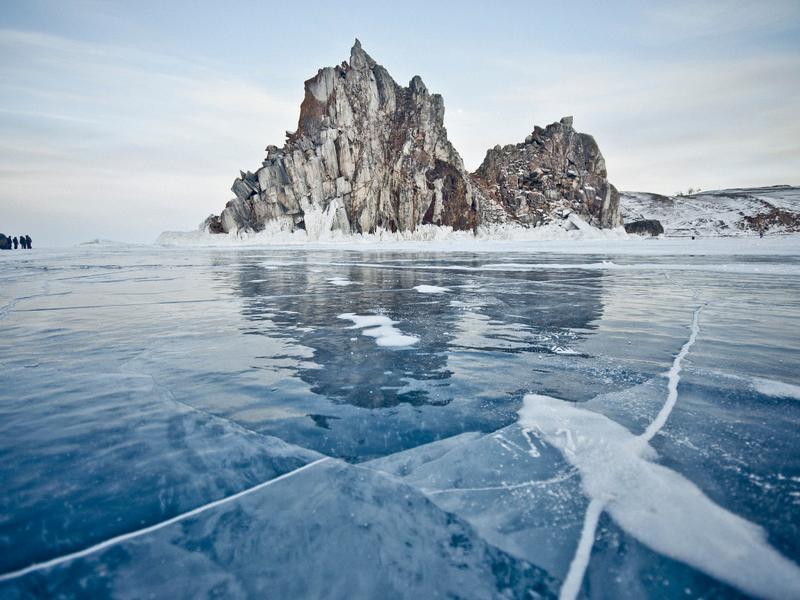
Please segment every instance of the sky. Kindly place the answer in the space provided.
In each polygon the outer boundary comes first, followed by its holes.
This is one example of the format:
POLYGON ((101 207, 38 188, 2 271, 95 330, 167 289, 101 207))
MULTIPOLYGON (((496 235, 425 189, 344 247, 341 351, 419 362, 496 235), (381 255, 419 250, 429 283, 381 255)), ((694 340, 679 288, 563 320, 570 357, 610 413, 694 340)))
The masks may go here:
POLYGON ((1 0, 0 5, 0 233, 30 234, 37 246, 70 245, 97 238, 150 244, 164 230, 193 230, 208 214, 221 212, 238 171, 260 167, 266 145, 283 145, 286 130, 296 129, 304 82, 321 68, 347 60, 354 38, 403 85, 419 73, 430 91, 444 95, 447 133, 470 171, 476 169, 491 146, 522 141, 533 128, 572 114, 576 129, 594 135, 605 157, 610 179, 619 189, 672 193, 692 187, 706 189, 800 183, 800 4, 797 0, 617 2, 417 2, 268 2, 1 0))

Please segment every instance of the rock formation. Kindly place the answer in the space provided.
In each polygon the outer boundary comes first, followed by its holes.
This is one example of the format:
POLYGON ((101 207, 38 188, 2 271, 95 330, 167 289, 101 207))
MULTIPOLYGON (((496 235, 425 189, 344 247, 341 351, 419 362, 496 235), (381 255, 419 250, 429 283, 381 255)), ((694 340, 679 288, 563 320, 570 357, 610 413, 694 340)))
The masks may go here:
POLYGON ((585 218, 592 225, 603 228, 613 228, 622 224, 619 212, 619 196, 616 188, 608 182, 605 161, 593 137, 573 130, 573 117, 567 117, 542 129, 538 125, 523 143, 495 147, 488 151, 483 163, 471 177, 485 204, 493 204, 496 210, 490 211, 484 206, 482 213, 484 221, 509 221, 531 226, 544 224, 574 212, 585 218))
POLYGON ((211 215, 201 227, 212 233, 264 229, 292 231, 303 228, 315 237, 326 232, 371 233, 379 230, 412 231, 421 224, 447 225, 457 230, 474 230, 478 225, 513 222, 531 227, 576 212, 598 227, 614 227, 620 224, 617 191, 607 181, 604 160, 593 137, 573 131, 570 117, 543 129, 537 127, 524 143, 491 149, 476 174, 468 174, 459 155, 447 139, 442 96, 430 93, 418 75, 404 88, 365 52, 357 39, 347 63, 322 69, 306 83, 297 131, 288 133, 284 147, 268 146, 266 158, 256 172, 241 172, 231 188, 236 197, 229 201, 219 217, 211 215))
POLYGON ((660 221, 653 219, 648 220, 642 220, 625 223, 624 226, 626 233, 632 234, 658 236, 664 233, 664 229, 660 221))
POLYGON ((444 107, 441 95, 430 94, 420 77, 415 76, 407 87, 399 86, 384 68, 376 63, 355 40, 349 63, 319 70, 316 76, 305 82, 305 95, 296 132, 287 132, 287 141, 282 149, 269 145, 262 167, 254 173, 242 172, 231 188, 237 198, 230 201, 218 219, 212 217, 205 223, 209 231, 226 232, 246 228, 258 231, 269 221, 275 221, 281 229, 327 229, 350 233, 373 232, 380 228, 393 231, 410 230, 423 223, 451 226, 455 229, 473 229, 477 224, 477 210, 472 197, 470 182, 460 157, 448 140, 443 123, 444 107))

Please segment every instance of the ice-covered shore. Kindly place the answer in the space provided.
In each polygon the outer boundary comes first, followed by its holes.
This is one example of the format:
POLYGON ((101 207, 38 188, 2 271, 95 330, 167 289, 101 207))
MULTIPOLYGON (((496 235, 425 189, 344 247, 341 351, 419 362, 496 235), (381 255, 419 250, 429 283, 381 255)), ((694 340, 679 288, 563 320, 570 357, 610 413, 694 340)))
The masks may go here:
POLYGON ((307 229, 290 231, 275 223, 269 223, 265 229, 259 232, 243 231, 224 234, 212 234, 201 228, 195 231, 179 232, 171 231, 163 232, 155 243, 163 245, 222 246, 231 244, 242 245, 273 245, 318 243, 335 244, 366 244, 404 242, 440 242, 529 241, 571 240, 591 239, 600 240, 624 239, 628 237, 623 228, 609 229, 595 228, 576 215, 571 214, 561 222, 533 228, 510 224, 480 226, 476 232, 455 230, 450 226, 420 225, 413 231, 401 231, 393 232, 379 228, 375 233, 357 234, 345 234, 332 228, 325 210, 316 215, 306 214, 307 229))
POLYGON ((384 232, 347 236, 338 235, 325 238, 311 239, 303 232, 285 233, 276 236, 267 232, 230 234, 211 234, 202 231, 178 232, 163 232, 155 244, 166 247, 210 247, 221 248, 301 246, 308 249, 377 250, 428 252, 540 252, 567 254, 617 254, 647 256, 672 255, 796 255, 800 249, 800 234, 773 235, 762 238, 755 236, 740 237, 650 238, 626 234, 623 229, 607 230, 568 230, 555 226, 527 229, 515 227, 502 227, 488 232, 479 230, 478 235, 435 226, 422 226, 415 232, 398 233, 384 232))

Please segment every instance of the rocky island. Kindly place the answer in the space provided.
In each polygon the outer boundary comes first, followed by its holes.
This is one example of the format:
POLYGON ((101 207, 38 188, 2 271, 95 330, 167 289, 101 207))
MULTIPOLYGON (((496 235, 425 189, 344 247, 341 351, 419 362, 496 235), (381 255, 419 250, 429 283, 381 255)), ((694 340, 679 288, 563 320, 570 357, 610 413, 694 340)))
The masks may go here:
POLYGON ((511 223, 529 227, 550 223, 574 214, 600 229, 621 226, 618 191, 608 182, 605 161, 593 137, 574 131, 571 117, 533 131, 522 143, 493 147, 476 173, 468 173, 459 154, 448 139, 444 123, 444 101, 439 94, 431 94, 419 76, 413 77, 406 88, 396 83, 385 68, 372 59, 356 40, 347 63, 322 69, 306 83, 297 130, 287 133, 284 147, 268 146, 260 169, 240 172, 231 189, 234 195, 219 216, 209 216, 201 227, 211 233, 305 230, 315 237, 326 232, 361 233, 413 231, 420 225, 448 226, 454 230, 476 230, 480 226, 511 223))

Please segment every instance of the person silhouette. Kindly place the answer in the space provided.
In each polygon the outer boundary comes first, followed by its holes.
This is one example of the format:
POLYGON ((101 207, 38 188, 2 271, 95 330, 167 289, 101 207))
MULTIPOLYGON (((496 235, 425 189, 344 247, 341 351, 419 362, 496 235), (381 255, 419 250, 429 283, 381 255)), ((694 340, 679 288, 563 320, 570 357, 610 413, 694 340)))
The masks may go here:
POLYGON ((24 235, 20 235, 19 238, 19 244, 22 249, 24 249, 26 248, 26 244, 25 237, 24 235))
POLYGON ((13 246, 15 250, 18 249, 18 243, 19 245, 18 239, 17 237, 13 237, 12 242, 13 242, 13 246))
POLYGON ((25 236, 26 241, 26 245, 27 249, 32 249, 32 241, 30 236, 28 235, 25 236))

